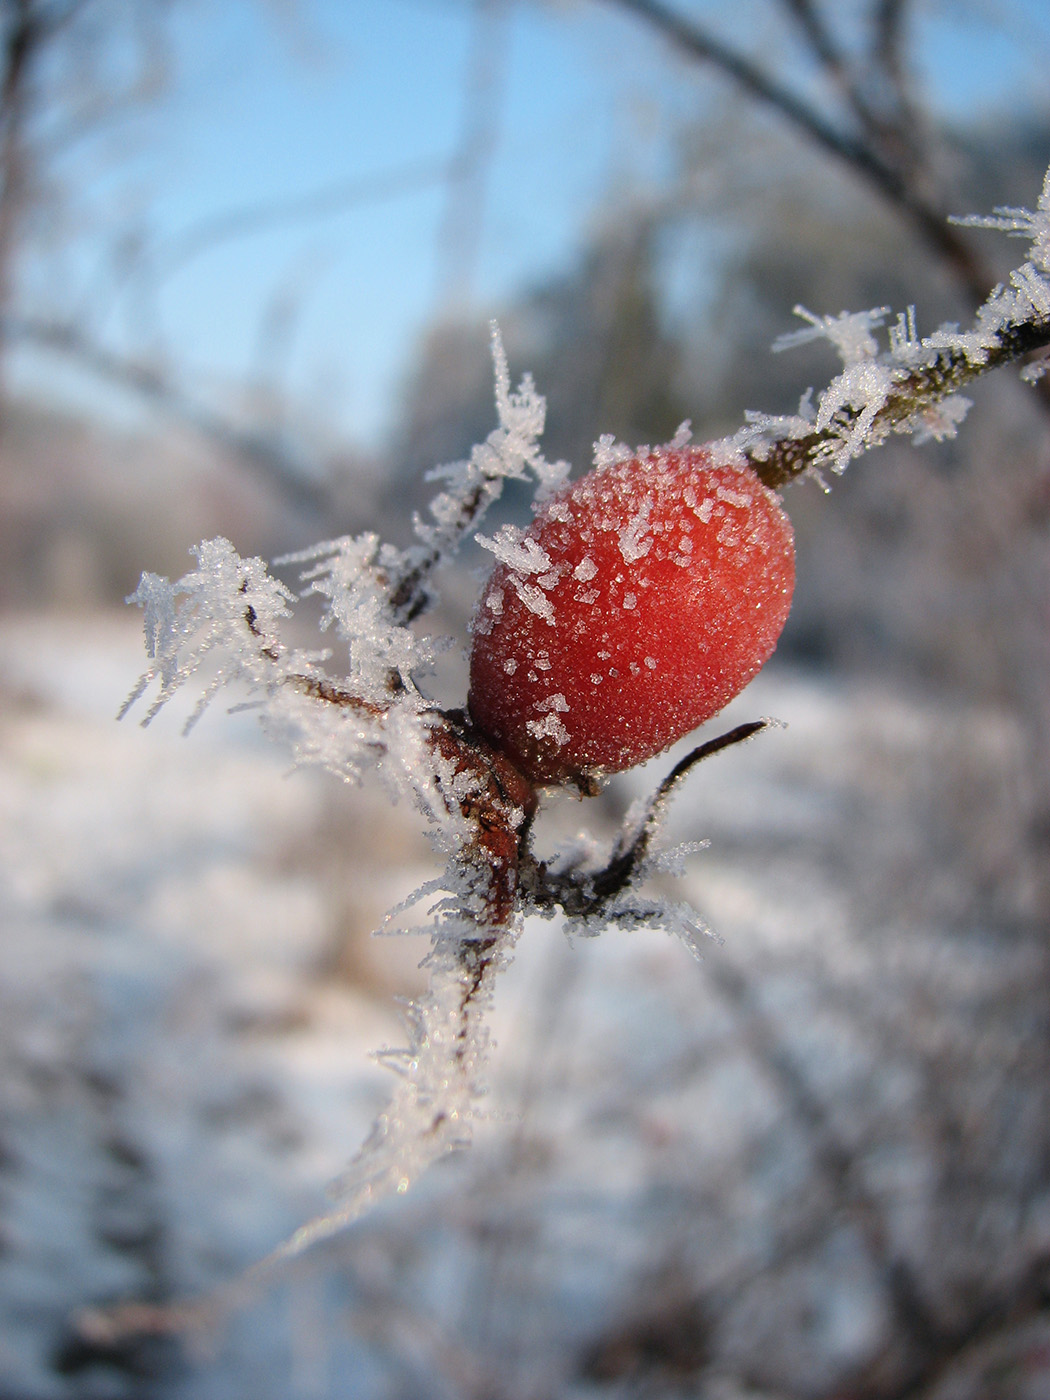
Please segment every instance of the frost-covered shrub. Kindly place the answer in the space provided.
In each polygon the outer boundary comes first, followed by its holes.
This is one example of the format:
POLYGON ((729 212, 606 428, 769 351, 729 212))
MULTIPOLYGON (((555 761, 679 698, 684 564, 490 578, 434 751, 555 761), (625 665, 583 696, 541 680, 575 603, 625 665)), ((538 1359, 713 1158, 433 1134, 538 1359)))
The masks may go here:
MULTIPOLYGON (((545 403, 527 376, 514 392, 498 334, 493 333, 498 425, 467 461, 436 471, 442 486, 410 549, 398 550, 370 534, 330 541, 279 563, 299 565, 304 596, 318 597, 338 650, 302 651, 281 638, 297 596, 258 559, 244 559, 222 538, 196 547, 196 567, 176 582, 145 574, 132 600, 143 608, 149 665, 124 710, 155 688, 146 723, 180 687, 196 681, 203 689, 190 726, 222 687, 236 684, 299 763, 318 764, 349 781, 377 772, 393 796, 412 800, 446 863, 444 875, 416 892, 428 905, 430 991, 407 1010, 408 1045, 382 1057, 400 1076, 392 1100, 339 1184, 336 1208, 305 1225, 276 1252, 286 1256, 341 1228, 389 1193, 401 1193, 432 1160, 467 1142, 483 1082, 487 1043, 485 1015, 497 974, 510 960, 526 914, 561 915, 575 931, 593 935, 609 924, 661 924, 697 951, 707 930, 691 909, 643 894, 645 877, 677 856, 653 850, 662 815, 676 786, 699 760, 763 729, 762 719, 703 744, 674 768, 649 801, 630 814, 614 850, 602 857, 585 838, 547 862, 534 856, 530 836, 544 785, 564 781, 592 793, 607 770, 649 757, 727 701, 767 656, 786 614, 790 533, 771 494, 798 477, 841 472, 853 458, 898 432, 923 440, 954 435, 969 405, 956 392, 976 375, 1050 344, 1050 173, 1035 213, 1010 208, 975 222, 1032 238, 1031 257, 991 294, 969 330, 947 325, 921 338, 913 309, 890 322, 884 350, 877 339, 889 310, 821 317, 799 310, 809 325, 780 345, 823 335, 840 353, 844 369, 814 401, 807 392, 794 416, 751 415, 735 436, 692 449, 687 424, 667 447, 630 449, 601 438, 593 475, 567 488, 568 467, 542 456, 545 403), (418 623, 433 602, 433 573, 498 501, 505 480, 533 478, 538 512, 533 528, 478 537, 498 558, 475 618, 475 645, 486 661, 473 706, 442 710, 427 696, 427 674, 445 641, 420 633, 418 623), (697 645, 673 579, 704 583, 703 605, 741 617, 739 589, 750 606, 781 607, 774 625, 710 705, 680 705, 653 685, 651 708, 682 711, 668 728, 650 720, 640 679, 670 658, 633 619, 640 592, 653 586, 660 560, 657 615, 671 615, 682 646, 697 645), (541 639, 558 636, 560 668, 574 664, 565 628, 587 637, 587 608, 600 600, 608 647, 579 647, 580 665, 604 667, 549 686, 541 677, 556 664, 541 639), (581 743, 576 714, 601 687, 587 724, 644 731, 644 743, 621 742, 622 764, 581 743), (749 549, 782 560, 770 586, 730 567, 749 549), (668 510, 667 472, 690 466, 677 480, 687 529, 668 510), (519 699, 502 705, 500 671, 519 699)), ((738 622, 714 628, 720 646, 738 622)))

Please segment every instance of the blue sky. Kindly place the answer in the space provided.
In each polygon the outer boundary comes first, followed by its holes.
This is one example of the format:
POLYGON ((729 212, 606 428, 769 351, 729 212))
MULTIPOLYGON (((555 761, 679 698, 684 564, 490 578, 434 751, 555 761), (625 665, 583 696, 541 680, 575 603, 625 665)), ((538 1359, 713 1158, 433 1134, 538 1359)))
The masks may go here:
MULTIPOLYGON (((313 5, 295 29, 270 20, 257 4, 236 0, 219 14, 196 11, 186 38, 191 52, 209 51, 175 99, 185 114, 171 133, 177 179, 166 189, 160 210, 173 229, 186 228, 207 213, 271 198, 290 198, 359 177, 417 169, 419 180, 399 196, 364 202, 339 215, 278 227, 224 243, 186 265, 166 284, 162 304, 166 329, 181 345, 191 342, 203 303, 224 309, 211 350, 221 363, 251 363, 261 307, 286 285, 301 295, 300 353, 291 356, 302 391, 339 396, 338 420, 367 442, 386 427, 410 346, 448 293, 448 252, 443 239, 449 208, 449 186, 437 176, 461 141, 473 44, 478 40, 475 9, 463 0, 371 0, 313 5)), ((494 149, 488 167, 469 288, 478 305, 497 305, 522 283, 564 263, 620 166, 645 162, 634 111, 614 94, 619 44, 615 33, 593 36, 593 16, 518 4, 494 37, 502 76, 494 95, 494 149)))
MULTIPOLYGON (((336 431, 366 446, 380 441, 396 412, 398 391, 418 335, 449 296, 452 271, 467 272, 470 303, 488 314, 525 285, 566 264, 602 203, 660 180, 672 155, 668 134, 703 110, 710 91, 632 20, 599 0, 522 0, 506 4, 504 22, 482 32, 473 0, 320 0, 294 5, 262 0, 190 1, 173 9, 173 79, 162 99, 145 113, 110 177, 154 249, 148 266, 162 267, 145 300, 126 295, 113 301, 104 326, 115 344, 160 344, 211 393, 242 381, 260 364, 261 329, 292 307, 278 364, 284 383, 336 431), (475 218, 449 239, 449 186, 439 175, 462 138, 472 50, 485 33, 500 76, 490 95, 492 146, 475 218), (400 189, 321 217, 265 225, 187 252, 186 238, 212 219, 243 209, 262 208, 372 177, 401 180, 400 189)), ((917 51, 941 107, 962 116, 1004 102, 1043 102, 1050 55, 1050 5, 1044 0, 1005 0, 996 6, 957 0, 929 7, 917 51)), ((741 0, 733 6, 682 2, 749 47, 767 45, 773 63, 784 50, 767 0, 741 0)))

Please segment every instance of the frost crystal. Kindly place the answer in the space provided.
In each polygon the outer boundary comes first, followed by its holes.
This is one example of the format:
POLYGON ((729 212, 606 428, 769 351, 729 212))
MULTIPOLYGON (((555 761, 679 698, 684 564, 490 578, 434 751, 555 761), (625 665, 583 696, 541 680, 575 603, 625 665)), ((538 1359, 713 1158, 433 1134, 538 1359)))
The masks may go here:
POLYGON ((391 676, 396 674, 402 686, 413 690, 415 677, 430 671, 441 644, 430 638, 417 639, 409 629, 391 619, 389 580, 400 575, 408 565, 407 555, 381 542, 374 533, 368 533, 355 538, 344 537, 277 560, 276 564, 303 563, 312 565, 300 575, 307 586, 303 596, 317 595, 326 601, 322 629, 334 627, 350 647, 346 674, 356 695, 374 704, 382 705, 389 700, 391 676))
POLYGON ((620 462, 629 460, 636 455, 641 456, 646 455, 646 449, 633 449, 625 444, 617 442, 613 434, 603 434, 594 445, 593 461, 596 468, 600 469, 620 462))
POLYGON ((1041 194, 1034 213, 1020 207, 997 207, 991 216, 970 215, 954 218, 950 222, 963 226, 1002 230, 1012 236, 1025 237, 1031 240, 1031 260, 1042 273, 1050 273, 1050 170, 1048 170, 1043 183, 1041 194))
POLYGON ((955 437, 958 428, 972 406, 972 401, 961 395, 954 395, 926 409, 907 422, 914 435, 914 441, 918 445, 930 440, 941 441, 955 437))
POLYGON ((491 324, 498 424, 483 443, 476 446, 467 460, 433 469, 427 479, 447 481, 448 485, 429 505, 433 524, 416 517, 415 532, 428 552, 444 555, 456 548, 467 531, 499 497, 505 479, 523 479, 530 471, 536 479, 539 495, 547 495, 561 487, 570 470, 565 462, 547 463, 538 446, 545 422, 546 404, 527 374, 516 392, 511 391, 507 360, 496 323, 491 324))
POLYGON ((775 353, 818 339, 827 339, 839 353, 846 369, 870 359, 878 353, 878 345, 871 331, 883 325, 890 308, 884 307, 858 313, 841 312, 838 316, 817 316, 800 305, 796 305, 793 313, 808 322, 807 328, 782 335, 772 346, 775 353))
POLYGON ((429 960, 431 987, 428 997, 407 1006, 405 1016, 408 1044, 402 1048, 382 1051, 377 1057, 400 1077, 391 1099, 350 1166, 331 1187, 336 1203, 331 1211, 306 1223, 278 1248, 266 1263, 298 1254, 311 1245, 338 1232, 391 1194, 404 1194, 425 1169, 446 1154, 469 1145, 478 1102, 484 1092, 483 1076, 489 1045, 485 1016, 491 1001, 493 980, 510 957, 514 939, 508 937, 498 955, 491 958, 482 969, 440 945, 429 960))
POLYGON ((835 379, 821 397, 814 426, 818 432, 832 428, 842 408, 856 410, 840 432, 829 434, 824 449, 818 454, 817 463, 826 462, 835 472, 841 472, 852 458, 864 451, 877 415, 884 406, 895 381, 891 367, 869 359, 854 363, 835 379))
POLYGON ((922 343, 917 334, 915 310, 914 306, 909 306, 906 313, 899 313, 895 325, 890 327, 888 332, 891 353, 894 359, 903 364, 918 362, 922 352, 922 343))
MULTIPOLYGON (((277 623, 289 615, 293 596, 284 585, 270 576, 262 559, 242 559, 227 539, 218 538, 195 547, 198 567, 173 584, 158 575, 144 574, 135 593, 126 600, 143 608, 146 652, 151 662, 119 713, 122 718, 154 681, 159 681, 159 692, 142 722, 147 725, 174 693, 199 672, 213 653, 218 665, 185 728, 189 731, 221 687, 243 681, 252 692, 269 690, 280 678, 289 658, 277 635, 277 623)), ((307 658, 299 658, 308 670, 312 664, 307 658)))
POLYGON ((551 561, 546 552, 534 541, 526 537, 522 531, 511 525, 503 525, 493 539, 479 534, 475 536, 476 541, 495 555, 497 559, 519 574, 524 575, 544 573, 551 569, 551 561))

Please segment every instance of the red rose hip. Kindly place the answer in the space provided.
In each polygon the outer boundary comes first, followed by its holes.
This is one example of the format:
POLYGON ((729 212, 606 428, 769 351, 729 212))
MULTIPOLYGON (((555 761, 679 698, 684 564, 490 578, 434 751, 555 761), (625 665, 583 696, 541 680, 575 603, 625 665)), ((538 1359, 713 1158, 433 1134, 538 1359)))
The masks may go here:
POLYGON ((723 708, 749 682, 773 651, 789 612, 794 582, 794 553, 792 528, 777 499, 748 467, 714 463, 705 448, 660 450, 601 466, 545 503, 525 535, 503 532, 495 545, 500 560, 485 586, 472 623, 469 708, 478 730, 536 783, 554 783, 624 770, 662 751, 723 708))

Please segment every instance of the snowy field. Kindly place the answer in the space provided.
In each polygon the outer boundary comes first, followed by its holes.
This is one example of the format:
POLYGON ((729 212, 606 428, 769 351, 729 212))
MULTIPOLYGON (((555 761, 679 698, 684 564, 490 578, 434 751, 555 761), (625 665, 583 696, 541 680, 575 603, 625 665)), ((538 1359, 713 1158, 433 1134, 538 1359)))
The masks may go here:
MULTIPOLYGON (((956 710, 886 688, 845 688, 771 668, 710 730, 768 713, 788 725, 700 767, 676 801, 667 841, 710 840, 676 886, 718 933, 701 964, 658 929, 569 943, 555 923, 530 923, 495 1008, 491 1087, 476 1144, 358 1226, 200 1314, 183 1334, 106 1336, 91 1327, 90 1309, 128 1300, 164 1304, 213 1295, 312 1216, 384 1103, 388 1076, 369 1052, 401 1041, 395 994, 419 990, 420 938, 367 938, 385 910, 438 871, 408 812, 319 773, 293 772, 248 716, 212 711, 185 741, 174 705, 147 731, 113 717, 142 667, 137 616, 21 618, 0 625, 0 1400, 147 1396, 175 1400, 696 1396, 719 1400, 830 1396, 1040 1400, 1050 1393, 1050 1334, 1044 1292, 1050 1245, 1050 1053, 1045 942, 1034 939, 1015 791, 1024 778, 1020 739, 1002 714, 956 710)), ((625 803, 656 785, 667 758, 623 779, 599 805, 559 800, 547 818, 550 843, 583 823, 608 840, 625 803)))

